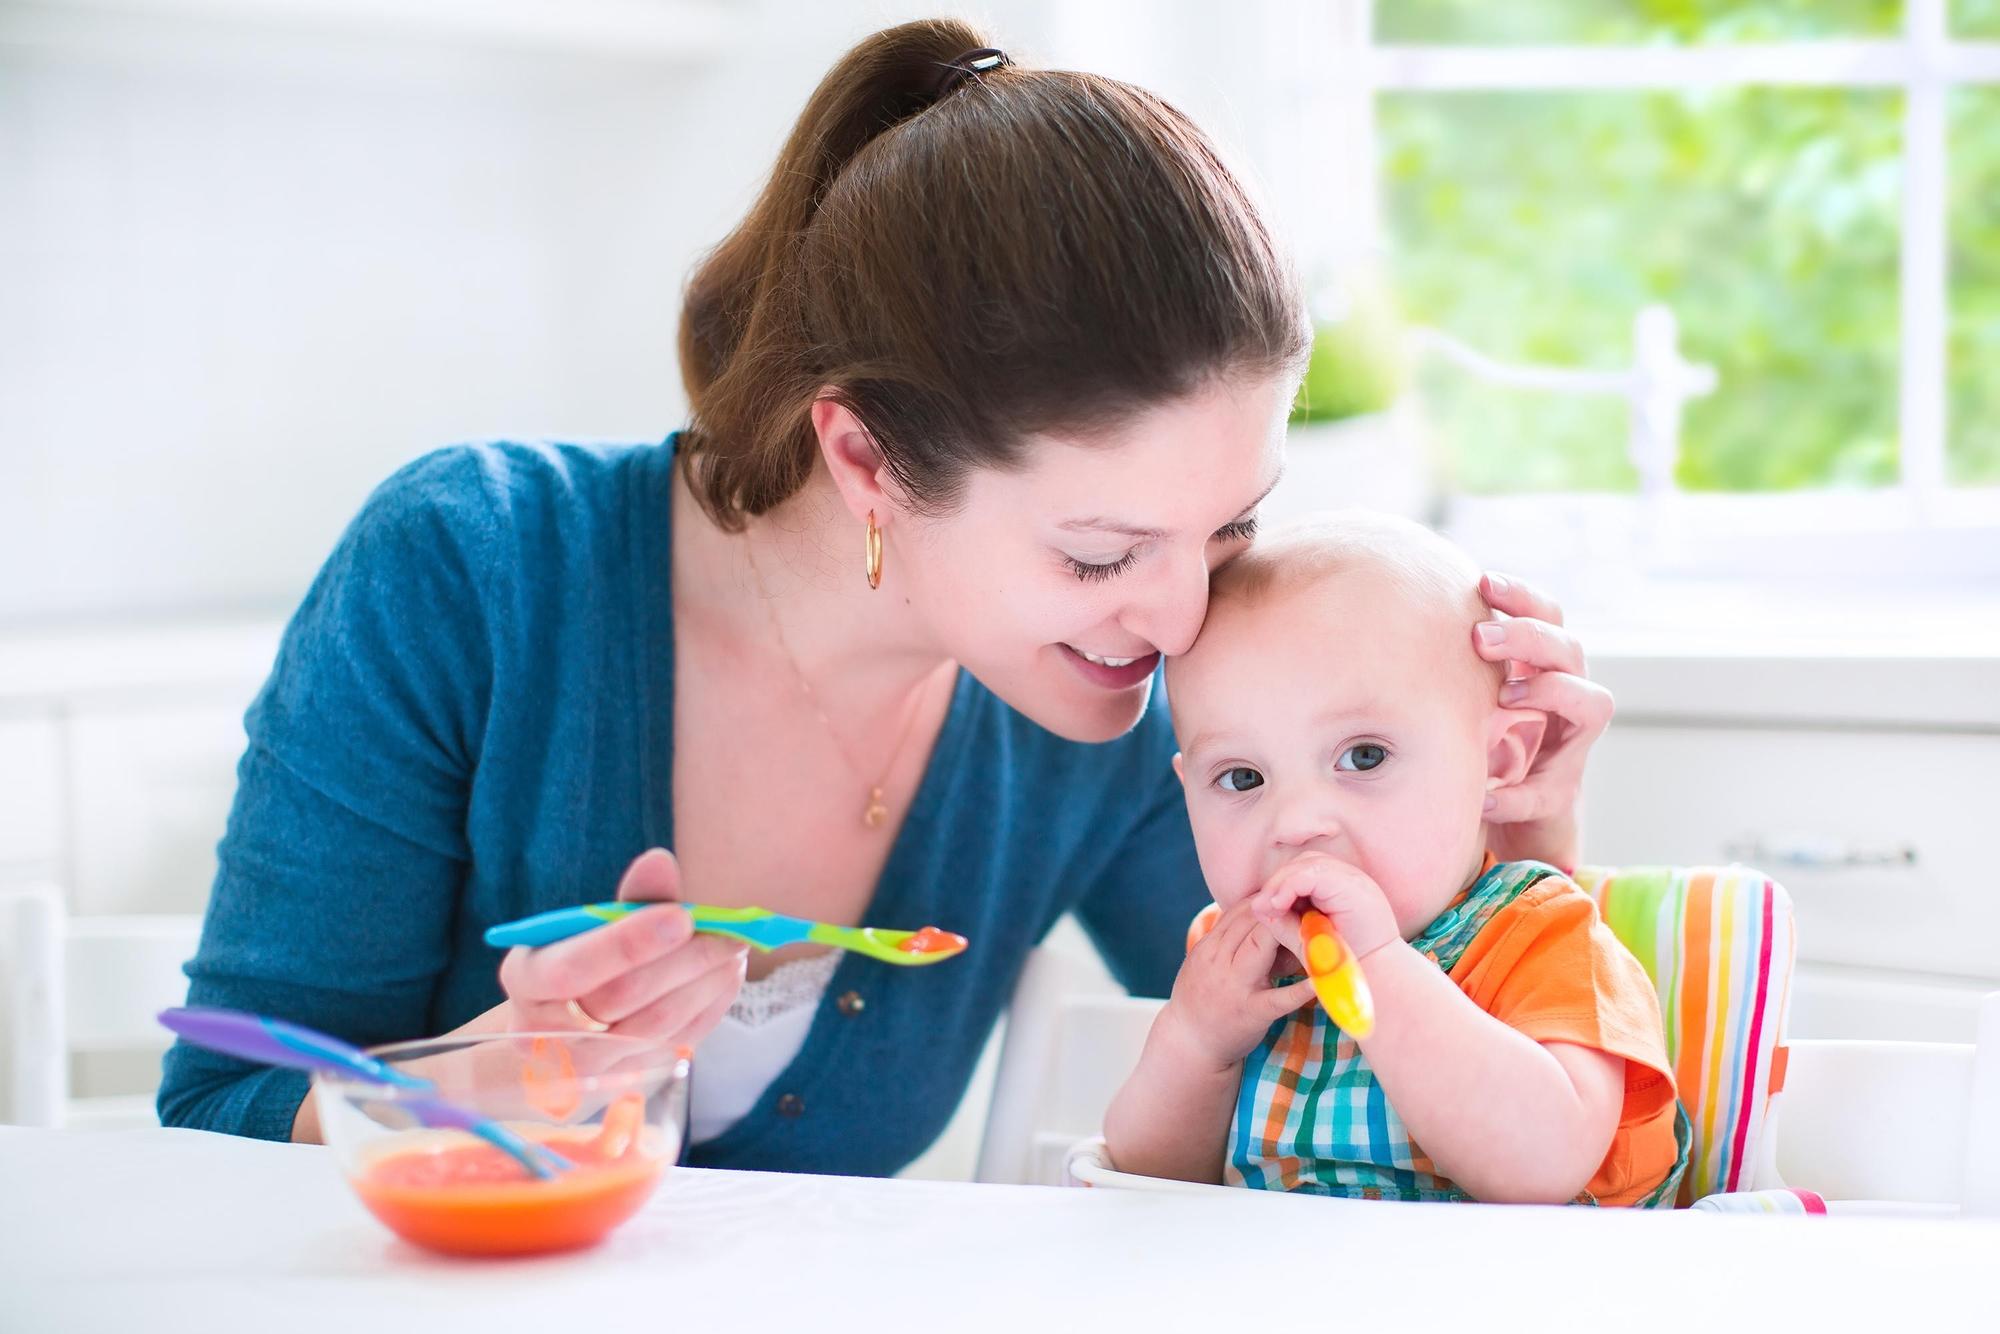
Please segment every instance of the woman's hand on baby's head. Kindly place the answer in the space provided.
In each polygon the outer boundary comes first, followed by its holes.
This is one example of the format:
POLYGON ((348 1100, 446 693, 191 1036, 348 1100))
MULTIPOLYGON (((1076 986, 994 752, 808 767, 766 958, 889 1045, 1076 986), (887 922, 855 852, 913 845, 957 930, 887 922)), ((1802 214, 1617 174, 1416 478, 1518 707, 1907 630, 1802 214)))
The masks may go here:
POLYGON ((1299 916, 1308 906, 1324 914, 1357 959, 1402 936, 1392 907, 1378 884, 1359 868, 1324 853, 1308 851, 1279 868, 1259 891, 1246 900, 1256 915, 1294 953, 1304 957, 1299 938, 1299 916))
POLYGON ((1507 663, 1509 680, 1500 688, 1499 702, 1503 707, 1539 710, 1547 716, 1547 726, 1524 780, 1488 795, 1489 846, 1505 860, 1534 858, 1573 868, 1578 856, 1575 812, 1589 750, 1613 718, 1614 702, 1608 690, 1588 678, 1584 652, 1575 635, 1564 627, 1562 608, 1552 599, 1518 580, 1488 572, 1480 588, 1487 604, 1507 619, 1480 621, 1471 632, 1476 651, 1486 660, 1507 663))
POLYGON ((614 1032, 694 1047, 720 1022, 744 980, 748 946, 721 937, 696 934, 688 912, 665 901, 679 897, 679 867, 670 853, 657 848, 635 859, 620 882, 618 898, 624 901, 663 901, 660 905, 563 941, 537 948, 516 947, 502 960, 500 981, 509 998, 515 1031, 556 1031, 584 1028, 570 1002, 614 1032))

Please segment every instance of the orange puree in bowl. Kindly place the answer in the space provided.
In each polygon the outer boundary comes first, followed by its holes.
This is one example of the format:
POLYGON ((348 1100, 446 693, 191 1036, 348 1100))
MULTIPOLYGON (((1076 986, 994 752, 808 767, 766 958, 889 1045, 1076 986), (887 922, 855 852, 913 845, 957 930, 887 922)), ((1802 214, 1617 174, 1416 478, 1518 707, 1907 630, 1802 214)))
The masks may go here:
POLYGON ((350 1181, 367 1209, 409 1242, 438 1251, 464 1255, 520 1254, 577 1248, 594 1243, 641 1208, 666 1168, 666 1158, 627 1138, 606 1146, 588 1132, 574 1137, 537 1130, 533 1133, 577 1166, 552 1180, 536 1180, 500 1149, 483 1142, 465 1142, 455 1136, 441 1147, 430 1135, 431 1145, 383 1153, 364 1165, 350 1181), (606 1157, 606 1149, 626 1149, 622 1156, 606 1157))

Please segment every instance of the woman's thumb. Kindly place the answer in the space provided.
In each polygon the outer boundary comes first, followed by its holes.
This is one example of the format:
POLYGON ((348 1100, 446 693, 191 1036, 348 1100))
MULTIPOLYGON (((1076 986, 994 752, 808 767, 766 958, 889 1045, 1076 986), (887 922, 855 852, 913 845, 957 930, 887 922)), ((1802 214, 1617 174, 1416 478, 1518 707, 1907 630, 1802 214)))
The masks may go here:
POLYGON ((679 899, 680 875, 677 861, 671 852, 663 848, 653 848, 642 854, 633 861, 621 879, 616 896, 619 901, 670 901, 679 899))

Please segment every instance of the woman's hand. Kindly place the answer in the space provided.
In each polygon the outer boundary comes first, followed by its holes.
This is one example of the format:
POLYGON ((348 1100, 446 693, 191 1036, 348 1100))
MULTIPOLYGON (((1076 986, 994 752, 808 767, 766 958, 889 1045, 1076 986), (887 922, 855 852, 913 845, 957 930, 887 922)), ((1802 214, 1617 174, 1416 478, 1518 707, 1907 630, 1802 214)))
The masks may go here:
MULTIPOLYGON (((748 946, 717 937, 694 935, 692 918, 685 910, 666 903, 542 948, 515 947, 502 961, 499 978, 508 999, 445 1036, 511 1032, 609 1031, 693 1048, 717 1026, 744 981, 748 946), (605 1029, 594 1028, 566 1003, 573 1000, 605 1029)), ((634 860, 622 878, 616 896, 623 901, 671 901, 679 893, 679 870, 671 852, 655 848, 634 860)), ((297 1142, 320 1143, 321 1133, 315 1101, 308 1095, 295 1114, 292 1137, 297 1142)), ((607 1056, 614 1064, 626 1054, 607 1056)))
POLYGON ((1487 604, 1511 619, 1482 622, 1473 629, 1475 648, 1484 659, 1508 663, 1508 678, 1499 695, 1501 705, 1539 710, 1547 714, 1548 728, 1525 780, 1489 796, 1485 814, 1489 845, 1502 860, 1535 859, 1573 871, 1581 855, 1577 808, 1587 753, 1613 717, 1614 705, 1609 691, 1588 679, 1583 651, 1575 638, 1563 629, 1561 607, 1531 587, 1498 574, 1487 573, 1480 587, 1487 604))
MULTIPOLYGON (((748 946, 719 937, 695 935, 691 916, 681 907, 663 904, 566 940, 538 948, 516 947, 501 962, 500 981, 509 998, 507 1027, 515 1031, 590 1030, 589 1018, 608 1026, 609 1031, 693 1048, 717 1026, 744 981, 748 946)), ((636 859, 623 876, 616 896, 623 901, 673 900, 679 893, 679 870, 673 855, 655 848, 636 859)))

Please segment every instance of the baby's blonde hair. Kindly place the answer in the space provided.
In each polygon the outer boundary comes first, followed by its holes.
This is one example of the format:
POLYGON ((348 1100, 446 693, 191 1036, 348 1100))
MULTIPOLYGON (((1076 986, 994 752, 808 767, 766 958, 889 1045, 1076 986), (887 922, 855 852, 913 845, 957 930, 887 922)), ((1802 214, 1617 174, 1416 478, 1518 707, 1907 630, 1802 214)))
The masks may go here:
MULTIPOLYGON (((1388 580, 1414 605, 1467 627, 1493 617, 1479 590, 1481 569, 1464 551, 1429 528, 1398 516, 1356 509, 1315 514, 1272 529, 1213 576, 1210 592, 1210 611, 1233 604, 1255 605, 1272 597, 1305 591, 1324 581, 1346 574, 1373 574, 1388 580)), ((1475 656, 1468 643, 1467 656, 1496 681, 1505 673, 1504 664, 1485 664, 1475 656)))

